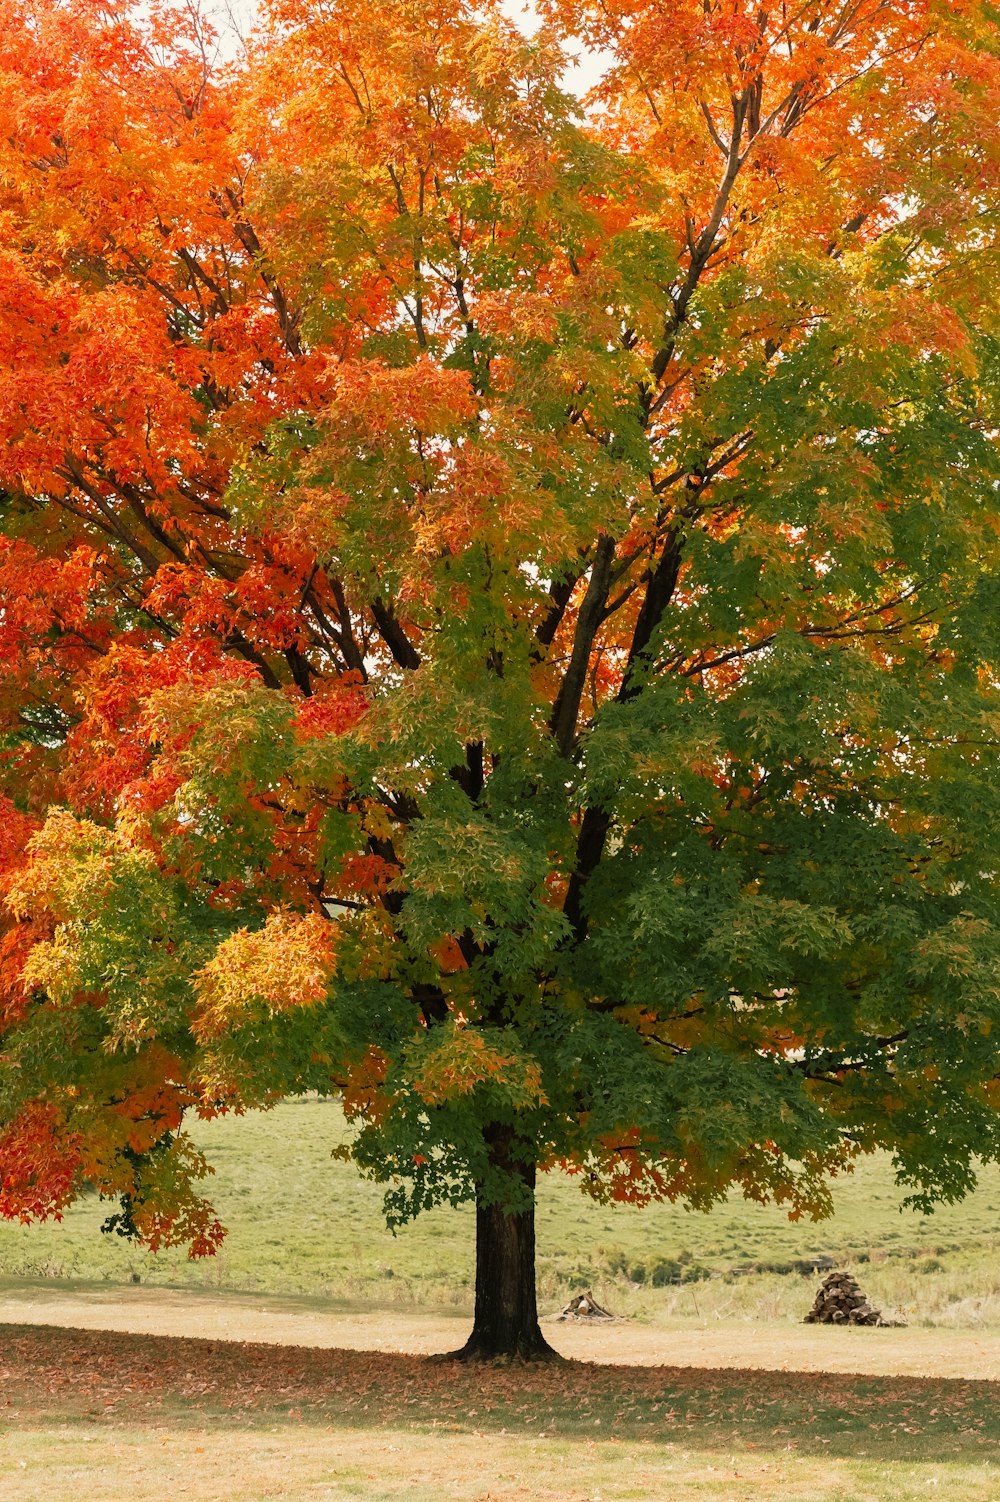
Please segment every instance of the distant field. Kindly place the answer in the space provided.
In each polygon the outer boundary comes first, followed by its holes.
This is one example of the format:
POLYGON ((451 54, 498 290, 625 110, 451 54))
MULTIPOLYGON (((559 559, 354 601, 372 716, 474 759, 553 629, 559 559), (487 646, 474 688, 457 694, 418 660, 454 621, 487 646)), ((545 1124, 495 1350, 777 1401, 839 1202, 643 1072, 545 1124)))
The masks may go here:
MULTIPOLYGON (((594 1205, 563 1175, 543 1177, 538 1222, 540 1297, 544 1307, 557 1307, 571 1287, 592 1284, 621 1312, 641 1315, 694 1314, 724 1318, 800 1319, 810 1300, 810 1281, 786 1269, 796 1261, 824 1254, 856 1267, 866 1291, 883 1308, 899 1311, 911 1322, 970 1328, 1000 1324, 1000 1171, 988 1168, 974 1197, 928 1218, 898 1210, 900 1197, 886 1159, 866 1160, 835 1186, 836 1215, 829 1222, 792 1224, 781 1210, 734 1201, 706 1216, 669 1205, 640 1210, 594 1205), (772 1271, 733 1274, 751 1264, 770 1266, 772 1271)), ((0 1224, 0 1277, 130 1281, 135 1273, 145 1283, 279 1293, 306 1293, 383 1306, 395 1303, 464 1310, 471 1304, 473 1221, 472 1210, 431 1212, 394 1237, 383 1228, 380 1187, 359 1179, 350 1166, 330 1159, 331 1148, 346 1137, 342 1113, 331 1101, 308 1100, 280 1105, 272 1111, 198 1125, 194 1131, 218 1171, 210 1191, 230 1234, 219 1257, 192 1264, 179 1252, 151 1256, 98 1231, 110 1207, 91 1199, 71 1210, 61 1224, 27 1227, 0 1224)))

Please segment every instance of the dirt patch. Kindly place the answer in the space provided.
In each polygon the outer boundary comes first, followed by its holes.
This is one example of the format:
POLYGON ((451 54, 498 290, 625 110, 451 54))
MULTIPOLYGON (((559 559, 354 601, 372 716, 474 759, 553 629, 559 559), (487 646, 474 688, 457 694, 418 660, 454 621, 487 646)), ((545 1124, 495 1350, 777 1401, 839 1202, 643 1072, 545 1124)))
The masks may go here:
MULTIPOLYGON (((213 1340, 421 1355, 459 1348, 468 1334, 470 1317, 388 1310, 356 1309, 317 1299, 239 1295, 107 1285, 83 1287, 0 1283, 0 1324, 49 1325, 140 1334, 208 1337, 213 1340)), ((565 1356, 599 1364, 844 1373, 1000 1380, 1000 1345, 995 1332, 918 1329, 880 1330, 876 1344, 865 1329, 772 1322, 674 1320, 667 1322, 621 1322, 593 1328, 584 1323, 543 1323, 548 1337, 565 1356)))

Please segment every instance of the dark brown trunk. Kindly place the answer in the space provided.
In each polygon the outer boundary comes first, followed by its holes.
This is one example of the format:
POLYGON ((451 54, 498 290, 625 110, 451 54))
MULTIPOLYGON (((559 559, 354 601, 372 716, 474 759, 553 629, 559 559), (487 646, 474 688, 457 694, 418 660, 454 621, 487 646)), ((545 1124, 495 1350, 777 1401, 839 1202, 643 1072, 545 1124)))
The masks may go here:
POLYGON ((535 1244, 534 1211, 535 1164, 532 1158, 522 1162, 515 1149, 511 1128, 493 1127, 485 1131, 492 1166, 518 1180, 531 1196, 528 1208, 507 1212, 499 1205, 485 1202, 481 1192, 477 1202, 476 1288, 474 1326, 468 1342, 454 1357, 467 1361, 523 1360, 532 1361, 561 1359, 545 1340, 538 1324, 535 1282, 535 1244))

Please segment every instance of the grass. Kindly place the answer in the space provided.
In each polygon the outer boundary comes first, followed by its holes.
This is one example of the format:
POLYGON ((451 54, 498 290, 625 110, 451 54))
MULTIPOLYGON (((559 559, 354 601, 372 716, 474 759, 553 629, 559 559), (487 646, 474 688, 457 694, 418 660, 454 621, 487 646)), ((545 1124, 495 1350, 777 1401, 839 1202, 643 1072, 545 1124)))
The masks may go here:
POLYGON ((600 1366, 578 1364, 552 1369, 469 1370, 396 1355, 245 1345, 54 1329, 0 1328, 0 1407, 15 1423, 4 1442, 4 1502, 73 1502, 98 1490, 104 1502, 152 1502, 170 1494, 189 1502, 248 1502, 266 1497, 481 1502, 522 1498, 604 1502, 669 1495, 672 1502, 891 1502, 947 1495, 950 1502, 994 1502, 1000 1487, 1000 1417, 994 1384, 980 1382, 600 1366))
MULTIPOLYGON (((943 1208, 930 1218, 903 1211, 888 1161, 873 1157, 835 1184, 836 1215, 827 1223, 790 1223, 782 1210, 735 1199, 706 1216, 669 1205, 638 1209, 597 1205, 582 1196, 575 1182, 558 1173, 542 1177, 538 1210, 539 1288, 542 1307, 557 1308, 573 1288, 592 1284, 619 1312, 645 1317, 798 1320, 811 1300, 809 1281, 782 1271, 734 1272, 749 1267, 780 1269, 821 1254, 855 1268, 874 1302, 916 1323, 974 1330, 1000 1324, 1000 1172, 987 1168, 978 1192, 961 1206, 943 1208), (686 1281, 652 1286, 670 1273, 686 1281)), ((370 1304, 466 1310, 471 1302, 474 1223, 471 1209, 430 1211, 393 1238, 381 1221, 381 1190, 329 1155, 347 1133, 339 1108, 331 1101, 312 1099, 281 1104, 272 1111, 196 1125, 195 1133, 218 1171, 209 1188, 231 1233, 217 1258, 190 1263, 182 1252, 144 1253, 115 1237, 100 1236, 99 1225, 110 1208, 91 1197, 69 1211, 63 1222, 37 1226, 0 1225, 0 1277, 73 1279, 268 1293, 305 1294, 370 1304)))
MULTIPOLYGON (((917 1342, 931 1360, 969 1337, 941 1331, 744 1330, 741 1343, 756 1371, 581 1363, 545 1370, 469 1370, 394 1354, 24 1326, 0 1326, 0 1490, 5 1502, 70 1502, 99 1494, 103 1502, 152 1502, 172 1493, 186 1502, 254 1502, 267 1497, 468 1502, 609 1502, 666 1497, 683 1502, 910 1502, 946 1491, 951 1502, 993 1502, 1000 1493, 1000 1413, 995 1382, 775 1370, 782 1344, 809 1342, 814 1361, 853 1359, 848 1346, 890 1366, 917 1342)), ((143 1290, 142 1300, 182 1307, 189 1328, 203 1329, 215 1306, 256 1306, 256 1296, 143 1290)), ((651 1336, 648 1327, 616 1325, 609 1346, 651 1336)), ((292 1337, 313 1341, 317 1332, 307 1317, 292 1337)), ((741 1335, 731 1328, 720 1332, 738 1355, 741 1335)), ((442 1330, 433 1330, 426 1348, 442 1348, 442 1330)), ((379 1334, 395 1334, 390 1313, 379 1334)), ((403 1315, 404 1327, 429 1318, 403 1315)), ((319 1304, 301 1297, 280 1304, 319 1304)))

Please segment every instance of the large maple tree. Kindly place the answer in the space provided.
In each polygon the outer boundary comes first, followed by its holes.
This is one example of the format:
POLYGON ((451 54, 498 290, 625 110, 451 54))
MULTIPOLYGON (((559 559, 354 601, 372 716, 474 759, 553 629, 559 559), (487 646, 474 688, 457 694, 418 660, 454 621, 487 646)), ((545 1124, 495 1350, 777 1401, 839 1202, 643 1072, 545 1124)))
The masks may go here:
POLYGON ((597 1197, 712 1204, 733 1188, 822 1214, 828 1175, 866 1149, 887 1147, 919 1205, 965 1192, 975 1156, 1000 1156, 995 1027, 1000 1018, 998 691, 1000 29, 986 0, 548 0, 544 27, 530 43, 490 4, 456 0, 281 0, 238 59, 223 60, 197 8, 2 0, 0 36, 0 880, 0 1213, 29 1219, 59 1212, 87 1183, 120 1200, 119 1230, 209 1253, 221 1236, 183 1120, 313 1089, 342 1091, 360 1168, 385 1181, 392 1221, 441 1201, 477 1203, 476 1323, 464 1355, 545 1354, 534 1302, 535 1171, 563 1164, 597 1197), (559 86, 573 39, 600 49, 608 66, 584 109, 559 86))

